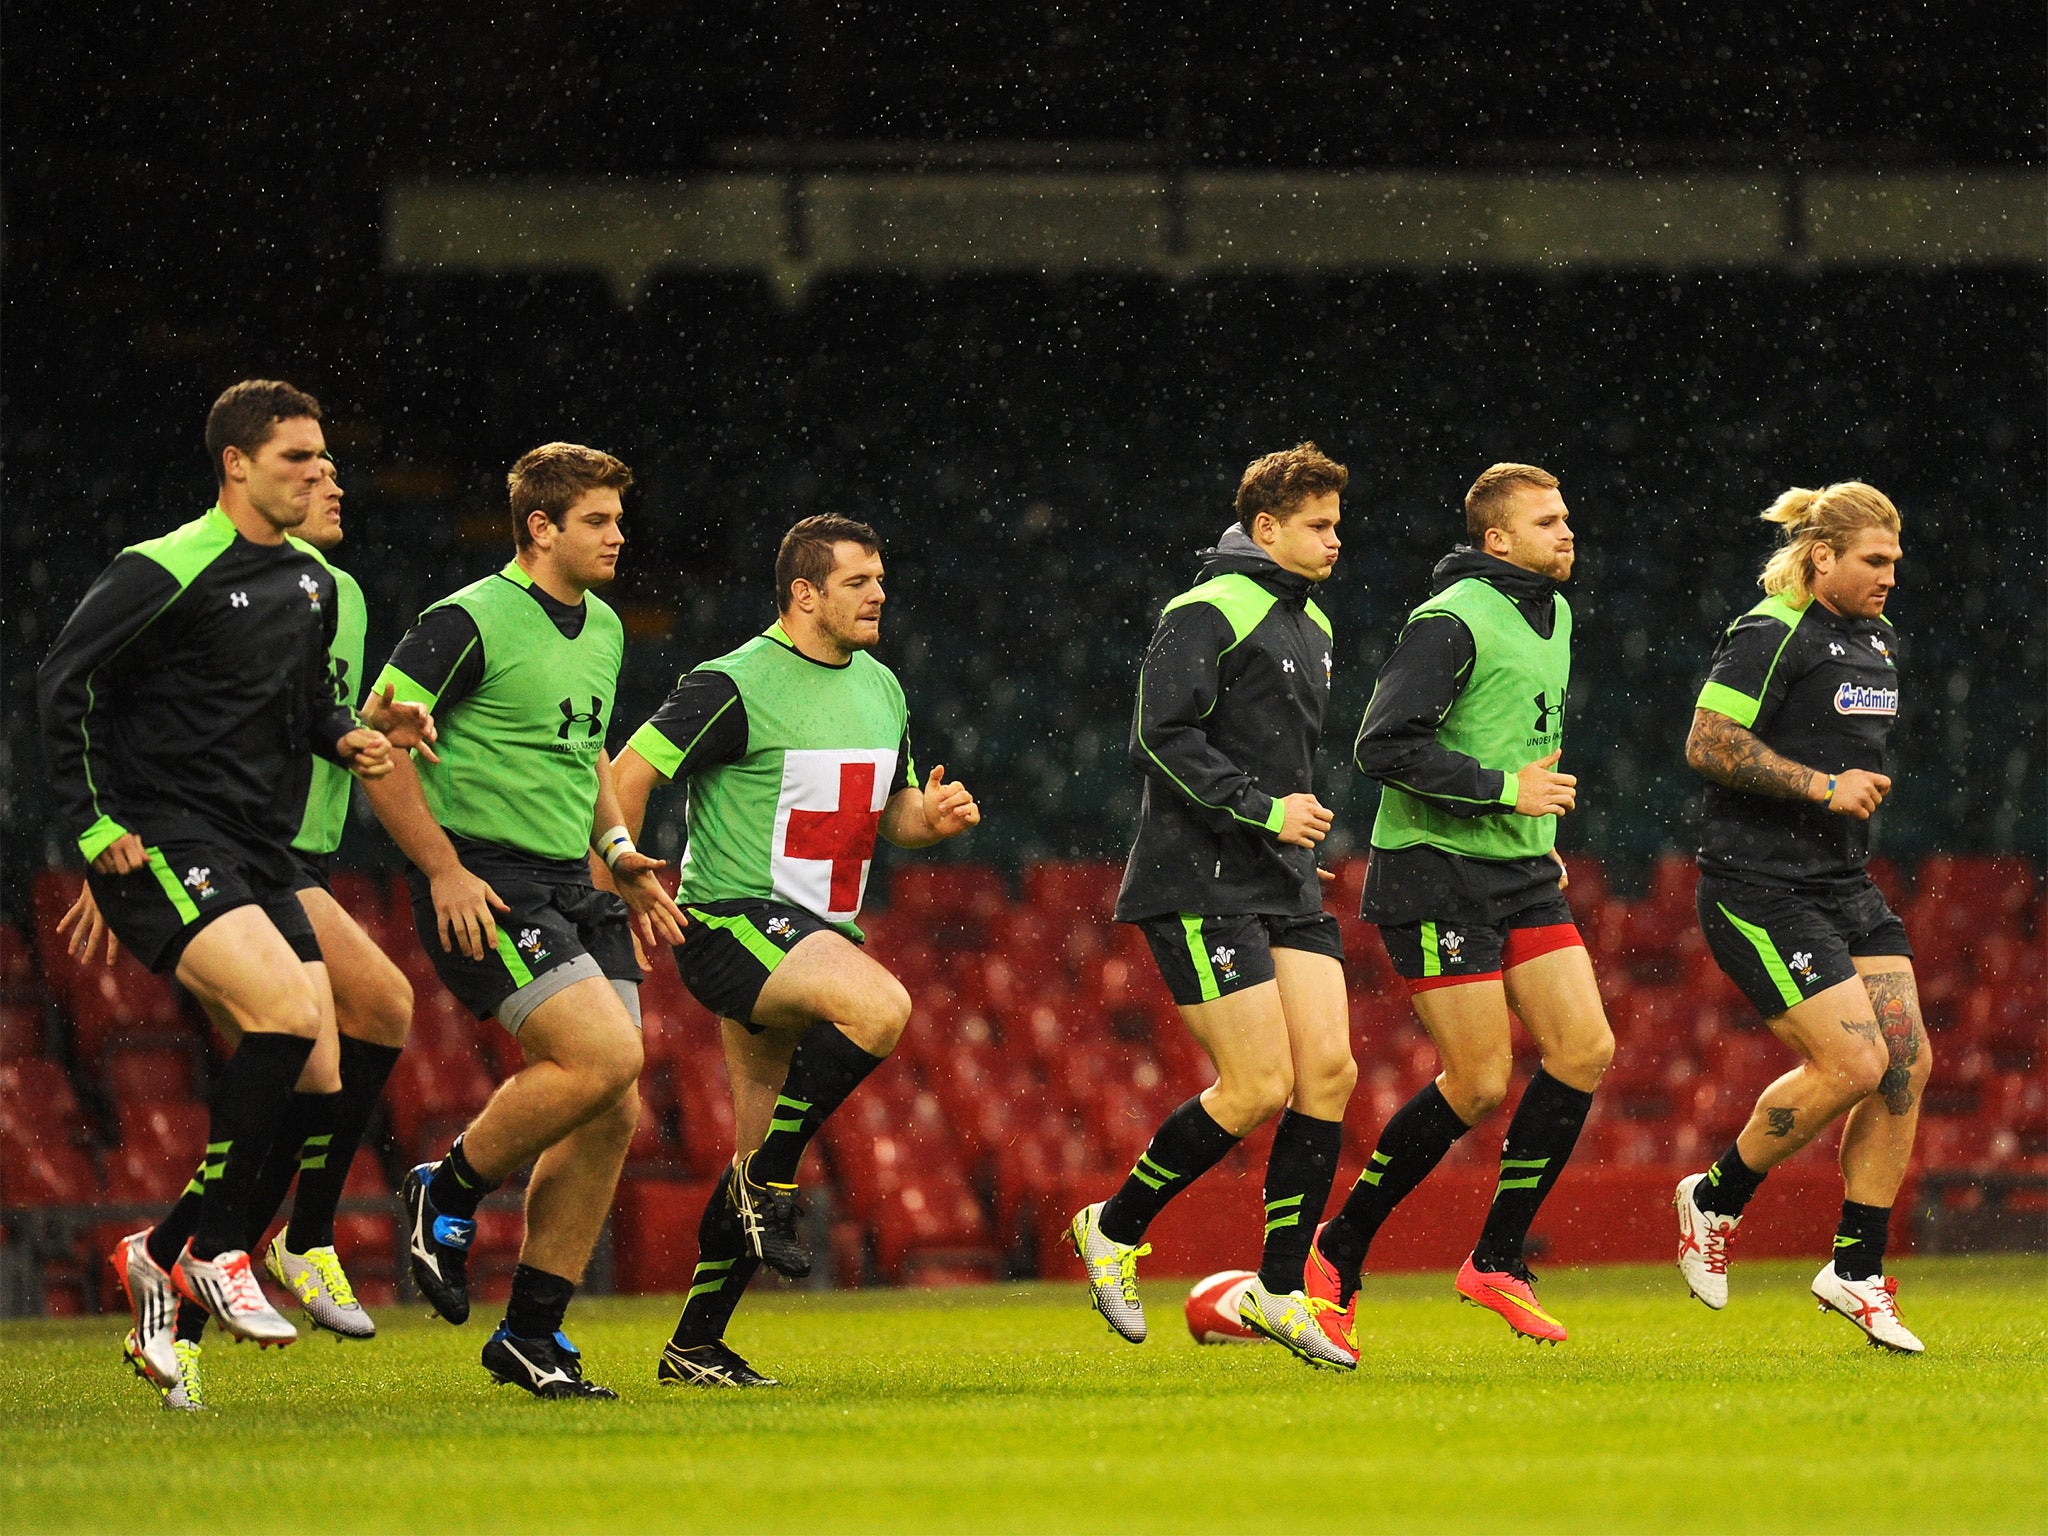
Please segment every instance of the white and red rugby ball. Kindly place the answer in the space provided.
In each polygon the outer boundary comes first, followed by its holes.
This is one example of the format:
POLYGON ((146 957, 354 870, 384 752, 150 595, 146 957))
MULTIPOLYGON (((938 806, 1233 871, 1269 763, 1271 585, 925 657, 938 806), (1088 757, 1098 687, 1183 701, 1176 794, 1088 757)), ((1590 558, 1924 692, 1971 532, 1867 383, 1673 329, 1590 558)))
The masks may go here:
POLYGON ((1235 1269, 1214 1273, 1199 1281, 1190 1291, 1185 1307, 1186 1320, 1192 1337, 1199 1344, 1256 1343, 1262 1337, 1240 1322, 1237 1307, 1246 1287, 1257 1276, 1254 1271, 1235 1269))

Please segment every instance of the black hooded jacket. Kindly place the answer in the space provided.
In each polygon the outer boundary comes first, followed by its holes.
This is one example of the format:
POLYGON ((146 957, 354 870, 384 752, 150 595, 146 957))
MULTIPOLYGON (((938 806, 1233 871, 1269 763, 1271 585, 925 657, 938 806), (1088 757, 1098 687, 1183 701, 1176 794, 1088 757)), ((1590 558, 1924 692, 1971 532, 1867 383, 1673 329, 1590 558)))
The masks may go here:
MULTIPOLYGON (((1409 620, 1381 671, 1353 750, 1359 771, 1381 782, 1391 780, 1456 817, 1513 813, 1500 802, 1506 774, 1443 746, 1436 733, 1467 682, 1478 653, 1471 633, 1456 615, 1434 611, 1409 620)), ((1361 913, 1373 922, 1397 925, 1435 919, 1492 925, 1554 893, 1560 868, 1550 857, 1491 862, 1420 846, 1397 850, 1372 850, 1361 913)), ((1555 625, 1557 582, 1471 547, 1459 545, 1433 568, 1431 596, 1469 577, 1482 578, 1511 600, 1538 636, 1548 639, 1555 625)))
POLYGON ((1142 666, 1130 745, 1131 759, 1145 777, 1141 818, 1115 911, 1119 922, 1172 913, 1306 915, 1322 909, 1313 850, 1279 843, 1283 797, 1312 790, 1314 762, 1329 694, 1333 650, 1329 621, 1309 598, 1310 582, 1279 567, 1234 528, 1216 548, 1205 550, 1198 585, 1167 604, 1142 666))

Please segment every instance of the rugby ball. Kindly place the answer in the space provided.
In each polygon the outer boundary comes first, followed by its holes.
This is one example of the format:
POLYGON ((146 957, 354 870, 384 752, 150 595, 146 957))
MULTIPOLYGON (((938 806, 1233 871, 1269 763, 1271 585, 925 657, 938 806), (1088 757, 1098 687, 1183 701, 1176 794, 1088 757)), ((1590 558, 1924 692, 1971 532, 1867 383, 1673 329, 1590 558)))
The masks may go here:
POLYGON ((1191 1337, 1199 1344, 1257 1343, 1261 1337, 1240 1322, 1237 1309, 1239 1300, 1248 1284, 1257 1277, 1254 1271, 1235 1269, 1215 1273, 1199 1281, 1190 1292, 1184 1309, 1191 1337))

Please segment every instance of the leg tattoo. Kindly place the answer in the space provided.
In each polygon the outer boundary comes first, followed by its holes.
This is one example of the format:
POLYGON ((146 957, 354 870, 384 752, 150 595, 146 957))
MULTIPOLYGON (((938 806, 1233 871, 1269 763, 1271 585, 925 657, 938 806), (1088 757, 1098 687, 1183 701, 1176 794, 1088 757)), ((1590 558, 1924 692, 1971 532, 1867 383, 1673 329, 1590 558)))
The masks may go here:
POLYGON ((1768 1122, 1767 1134, 1774 1138, 1785 1138, 1793 1132, 1795 1123, 1795 1109, 1788 1107, 1773 1107, 1766 1110, 1768 1122))
POLYGON ((1915 1103, 1910 1074, 1920 1055, 1923 1037, 1917 1005, 1917 989, 1910 971, 1878 972, 1865 979, 1879 1027, 1889 1053, 1889 1064, 1878 1087, 1889 1113, 1899 1117, 1910 1113, 1915 1103))
POLYGON ((1874 1045, 1883 1043, 1882 1035, 1876 1020, 1843 1019, 1841 1025, 1845 1032, 1866 1040, 1874 1045))

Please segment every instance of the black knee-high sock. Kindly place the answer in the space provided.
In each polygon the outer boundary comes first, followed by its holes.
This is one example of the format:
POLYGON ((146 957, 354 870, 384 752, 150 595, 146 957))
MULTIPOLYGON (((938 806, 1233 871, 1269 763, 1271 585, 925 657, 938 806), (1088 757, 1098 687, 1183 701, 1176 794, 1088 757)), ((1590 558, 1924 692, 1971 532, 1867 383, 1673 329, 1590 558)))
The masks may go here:
POLYGON ((434 1208, 439 1213, 465 1219, 473 1218, 481 1200, 498 1187, 498 1183, 486 1179, 470 1164, 463 1147, 463 1136, 458 1136, 445 1157, 436 1167, 429 1181, 427 1193, 434 1208))
POLYGON ((323 1145, 329 1137, 332 1113, 337 1094, 312 1094, 294 1091, 286 1121, 268 1151, 250 1191, 241 1246, 254 1254, 270 1222, 280 1209, 298 1171, 304 1149, 309 1149, 316 1140, 323 1145))
POLYGON ((1386 1217, 1431 1172, 1468 1128, 1433 1080, 1393 1114, 1382 1131, 1375 1148, 1339 1213, 1325 1228, 1320 1250, 1348 1285, 1355 1286, 1369 1247, 1386 1217))
POLYGON ((189 1300, 181 1299, 177 1312, 174 1333, 176 1339, 192 1343, 200 1343, 210 1314, 202 1306, 189 1300))
POLYGON ((672 1336, 677 1347, 689 1348, 721 1341, 732 1314, 759 1265, 759 1260, 746 1251, 739 1222, 730 1208, 728 1197, 733 1171, 729 1166, 713 1191, 700 1222, 697 1263, 681 1317, 672 1336))
POLYGON ((167 1215, 152 1228, 145 1245, 152 1259, 161 1267, 168 1270, 197 1228, 210 1162, 204 1157, 178 1200, 167 1215))
POLYGON ((1508 1128, 1503 1146, 1500 1181, 1472 1260, 1477 1268, 1490 1271, 1510 1270, 1522 1261, 1524 1240, 1536 1214, 1569 1159, 1592 1103, 1592 1093, 1568 1086, 1539 1068, 1527 1087, 1508 1128))
POLYGON ((751 1179, 761 1183, 794 1184, 802 1154, 821 1125, 884 1060, 859 1047, 833 1023, 821 1021, 805 1032, 792 1055, 787 1077, 777 1099, 769 1130, 748 1168, 751 1179))
POLYGON ((1766 1175, 1750 1168, 1740 1155, 1737 1143, 1732 1143, 1694 1188, 1693 1202, 1705 1213, 1739 1217, 1766 1175))
POLYGON ((1266 1222, 1260 1278, 1267 1290, 1280 1294, 1298 1290, 1303 1286, 1303 1271, 1314 1230, 1318 1226, 1333 1183, 1342 1134, 1342 1123, 1306 1116, 1290 1109, 1282 1113, 1270 1155, 1264 1188, 1266 1222))
POLYGON ((310 1038, 274 1033, 247 1033, 221 1074, 211 1105, 208 1147, 208 1180, 191 1246, 195 1258, 211 1259, 242 1244, 249 1195, 263 1161, 289 1113, 293 1088, 315 1044, 310 1038))
POLYGON ((563 1277, 521 1263, 515 1268, 505 1321, 506 1331, 517 1338, 532 1339, 549 1337, 562 1328, 566 1311, 576 1289, 575 1284, 563 1277))
POLYGON ((1103 1233, 1117 1243, 1137 1244, 1146 1228, 1168 1202, 1223 1158, 1240 1139, 1227 1131, 1208 1114, 1198 1095, 1177 1108, 1164 1121, 1120 1189, 1106 1203, 1099 1218, 1103 1233))
POLYGON ((1845 1200, 1842 1205, 1840 1222, 1833 1249, 1833 1265, 1838 1276, 1844 1280, 1867 1281, 1882 1275, 1891 1209, 1845 1200))
POLYGON ((330 1121, 318 1132, 308 1134, 298 1166, 298 1183, 286 1244, 296 1254, 334 1243, 334 1220, 349 1171, 386 1082, 401 1053, 399 1049, 359 1041, 345 1035, 340 1038, 341 1091, 334 1098, 330 1121))

